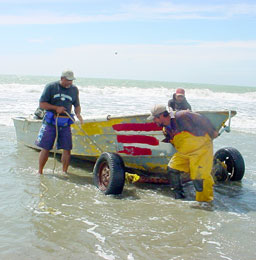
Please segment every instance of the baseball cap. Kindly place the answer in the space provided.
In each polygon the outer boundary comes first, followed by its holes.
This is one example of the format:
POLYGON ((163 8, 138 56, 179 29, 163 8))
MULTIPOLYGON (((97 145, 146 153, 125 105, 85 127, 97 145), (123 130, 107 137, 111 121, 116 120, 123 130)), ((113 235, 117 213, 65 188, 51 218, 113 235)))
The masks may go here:
POLYGON ((160 104, 156 104, 151 110, 151 115, 146 119, 149 120, 153 120, 155 117, 164 112, 167 111, 166 106, 160 104))
POLYGON ((64 77, 68 80, 75 80, 76 78, 75 79, 73 71, 69 70, 65 70, 64 72, 63 70, 61 77, 64 77))
POLYGON ((185 94, 185 90, 181 88, 178 88, 176 91, 176 95, 179 96, 180 95, 184 96, 185 94))

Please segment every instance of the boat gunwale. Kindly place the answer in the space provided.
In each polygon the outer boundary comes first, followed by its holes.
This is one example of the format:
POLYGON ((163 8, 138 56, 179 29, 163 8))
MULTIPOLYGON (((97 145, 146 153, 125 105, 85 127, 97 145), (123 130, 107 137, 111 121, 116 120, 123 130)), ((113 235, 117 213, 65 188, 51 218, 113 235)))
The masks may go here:
MULTIPOLYGON (((108 115, 104 117, 89 117, 84 119, 84 123, 86 123, 108 121, 112 119, 130 118, 143 117, 147 117, 151 115, 148 113, 144 113, 142 114, 138 114, 120 115, 108 115)), ((227 110, 215 111, 211 110, 207 111, 202 111, 202 110, 200 111, 191 111, 193 112, 202 114, 209 113, 214 113, 223 114, 231 112, 231 117, 235 116, 238 113, 234 110, 227 110)), ((41 122, 42 120, 43 119, 32 118, 32 117, 30 118, 31 115, 27 116, 29 117, 13 117, 12 120, 19 120, 36 121, 41 122)), ((77 119, 76 122, 79 122, 77 119)))

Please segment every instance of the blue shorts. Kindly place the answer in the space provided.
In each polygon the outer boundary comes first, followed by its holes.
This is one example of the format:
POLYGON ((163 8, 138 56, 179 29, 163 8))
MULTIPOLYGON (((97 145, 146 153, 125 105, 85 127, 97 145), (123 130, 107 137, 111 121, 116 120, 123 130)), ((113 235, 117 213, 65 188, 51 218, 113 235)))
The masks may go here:
MULTIPOLYGON (((56 127, 53 125, 43 123, 39 131, 39 133, 36 141, 35 142, 36 145, 47 150, 51 150, 53 147, 56 136, 56 127)), ((57 149, 72 150, 72 137, 71 130, 70 126, 67 126, 63 127, 58 127, 58 132, 57 149)))

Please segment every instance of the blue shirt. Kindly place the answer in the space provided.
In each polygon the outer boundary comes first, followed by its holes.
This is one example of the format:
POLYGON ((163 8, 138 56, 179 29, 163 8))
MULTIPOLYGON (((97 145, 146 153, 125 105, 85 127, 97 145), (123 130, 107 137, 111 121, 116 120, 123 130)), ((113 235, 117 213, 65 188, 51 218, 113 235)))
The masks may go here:
MULTIPOLYGON (((53 82, 46 85, 42 94, 39 101, 42 102, 46 102, 52 104, 52 105, 61 106, 65 107, 67 111, 69 114, 71 113, 72 105, 74 105, 74 107, 80 106, 79 96, 79 92, 77 87, 73 85, 72 85, 68 88, 64 88, 60 83, 59 81, 55 81, 57 82, 53 82)), ((56 111, 51 111, 54 112, 56 111)))

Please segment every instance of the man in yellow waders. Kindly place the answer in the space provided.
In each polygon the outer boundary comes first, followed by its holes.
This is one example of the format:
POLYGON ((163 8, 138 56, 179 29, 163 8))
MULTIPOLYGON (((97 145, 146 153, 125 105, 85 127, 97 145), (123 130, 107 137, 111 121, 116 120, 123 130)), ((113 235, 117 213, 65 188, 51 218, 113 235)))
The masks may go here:
POLYGON ((214 182, 211 173, 213 162, 213 145, 212 140, 218 136, 218 132, 214 128, 208 118, 200 114, 188 111, 179 111, 174 114, 173 112, 168 112, 165 106, 161 105, 155 105, 151 111, 151 115, 147 120, 152 120, 159 126, 163 127, 163 131, 166 137, 163 141, 166 142, 171 142, 177 151, 172 157, 168 165, 168 177, 173 188, 175 196, 175 199, 180 199, 185 198, 184 192, 182 186, 180 173, 183 172, 190 173, 190 177, 196 190, 196 200, 199 201, 209 202, 213 200, 213 186, 214 182))

